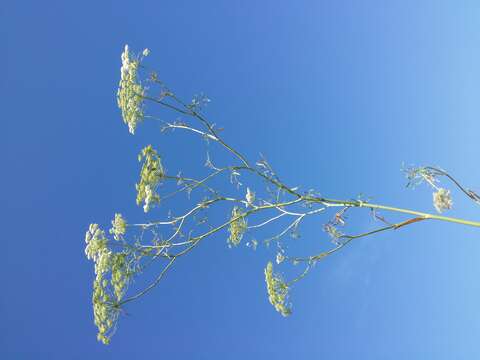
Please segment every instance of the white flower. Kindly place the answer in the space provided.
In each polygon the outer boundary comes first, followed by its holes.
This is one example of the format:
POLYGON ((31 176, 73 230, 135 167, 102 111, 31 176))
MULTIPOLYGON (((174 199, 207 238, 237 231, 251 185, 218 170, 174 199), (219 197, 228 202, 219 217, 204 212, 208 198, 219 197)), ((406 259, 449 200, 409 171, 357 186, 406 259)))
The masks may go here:
POLYGON ((111 266, 112 252, 106 248, 103 248, 98 254, 98 256, 95 263, 95 273, 98 274, 102 274, 106 273, 110 270, 111 266))
POLYGON ((227 241, 230 247, 234 247, 239 245, 243 237, 243 236, 247 229, 247 223, 244 215, 240 209, 236 205, 232 211, 230 224, 229 231, 230 235, 227 241))
POLYGON ((146 185, 145 188, 145 196, 143 209, 146 214, 150 209, 150 205, 152 201, 153 196, 153 192, 150 186, 151 185, 146 185))
POLYGON ((114 219, 113 221, 112 219, 112 227, 109 232, 114 235, 114 239, 118 241, 122 238, 122 237, 126 232, 126 227, 127 225, 125 220, 121 214, 120 213, 116 213, 114 219))
POLYGON ((149 55, 150 51, 148 48, 145 48, 142 53, 145 57, 149 55))
MULTIPOLYGON (((130 275, 125 253, 114 253, 108 247, 108 241, 103 230, 101 230, 97 224, 91 224, 86 234, 85 240, 87 245, 85 251, 87 258, 94 261, 95 277, 93 284, 93 291, 92 298, 94 317, 94 322, 98 329, 97 339, 105 344, 109 344, 110 338, 114 333, 119 313, 119 305, 128 285, 130 275)), ((115 219, 118 225, 121 215, 116 213, 115 219)))
POLYGON ((453 205, 453 201, 449 190, 443 188, 439 188, 437 192, 433 193, 433 203, 436 210, 441 214, 444 210, 451 209, 453 205))
POLYGON ((277 264, 281 264, 285 259, 285 257, 282 253, 278 252, 280 253, 277 253, 276 260, 277 264))
POLYGON ((104 231, 99 228, 98 224, 91 224, 88 231, 86 233, 85 240, 86 244, 85 253, 88 259, 96 262, 101 255, 104 250, 107 249, 107 240, 104 231))
POLYGON ((252 206, 255 200, 255 193, 253 192, 247 187, 246 197, 247 205, 252 206))
POLYGON ((270 261, 265 269, 265 279, 267 286, 267 290, 269 297, 270 302, 281 315, 286 316, 291 315, 291 309, 287 301, 288 301, 289 285, 283 280, 281 276, 273 272, 273 266, 270 261))
POLYGON ((156 190, 160 182, 164 176, 164 170, 161 163, 161 159, 157 152, 149 145, 143 149, 139 155, 139 161, 143 161, 142 168, 140 174, 140 182, 136 184, 137 193, 137 197, 136 201, 139 206, 143 203, 144 212, 148 212, 154 204, 160 204, 160 197, 156 190))
POLYGON ((145 94, 145 90, 138 78, 137 74, 140 61, 138 57, 132 59, 128 45, 125 45, 125 49, 121 56, 122 63, 121 70, 121 77, 117 94, 117 99, 118 107, 121 109, 123 121, 128 125, 130 133, 134 134, 137 124, 142 121, 144 116, 143 111, 143 97, 145 94))

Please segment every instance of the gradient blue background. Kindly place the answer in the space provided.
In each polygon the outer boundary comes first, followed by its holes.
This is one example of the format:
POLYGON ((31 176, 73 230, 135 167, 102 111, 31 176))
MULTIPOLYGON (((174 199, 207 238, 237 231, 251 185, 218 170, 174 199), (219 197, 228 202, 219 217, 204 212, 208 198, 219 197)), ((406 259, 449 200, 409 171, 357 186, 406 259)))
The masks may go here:
MULTIPOLYGON (((89 222, 107 225, 116 210, 126 214, 128 219, 142 219, 142 210, 134 206, 134 186, 138 170, 136 155, 142 146, 151 142, 160 149, 168 168, 195 166, 200 160, 189 156, 203 151, 202 143, 187 135, 160 136, 157 126, 144 125, 133 138, 121 121, 115 98, 122 49, 126 42, 134 49, 151 48, 148 63, 158 69, 161 78, 186 99, 202 90, 213 100, 207 112, 219 126, 225 127, 224 137, 254 160, 261 150, 288 184, 309 186, 333 197, 355 198, 360 191, 378 202, 432 211, 430 190, 423 187, 413 192, 407 189, 400 168, 402 163, 439 165, 451 171, 469 187, 480 189, 478 133, 480 109, 480 5, 478 1, 14 1, 0 4, 0 32, 2 37, 0 94, 2 126, 0 148, 2 164, 0 220, 2 231, 0 310, 0 359, 239 359, 263 357, 333 359, 478 359, 480 327, 479 230, 442 223, 422 223, 395 232, 357 241, 344 252, 320 264, 293 292, 294 315, 286 320, 273 311, 264 291, 263 266, 275 253, 244 248, 228 249, 223 235, 210 239, 179 264, 153 293, 130 306, 110 346, 106 347, 96 341, 91 309, 92 264, 84 257, 84 234, 89 222)), ((479 208, 454 192, 455 210, 450 214, 479 220, 479 208)), ((297 246, 310 237, 325 237, 320 223, 307 229, 297 246)))

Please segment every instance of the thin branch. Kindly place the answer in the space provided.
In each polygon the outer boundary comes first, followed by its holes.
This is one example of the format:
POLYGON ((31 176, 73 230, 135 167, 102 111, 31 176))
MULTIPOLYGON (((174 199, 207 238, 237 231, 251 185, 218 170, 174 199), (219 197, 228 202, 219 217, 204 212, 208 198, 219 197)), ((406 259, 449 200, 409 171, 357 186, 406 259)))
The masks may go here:
POLYGON ((471 199, 478 204, 480 204, 480 196, 473 191, 465 188, 454 178, 448 173, 445 171, 441 169, 429 166, 425 167, 425 168, 431 171, 432 171, 438 175, 442 175, 447 177, 450 180, 466 195, 471 199))
POLYGON ((127 298, 119 303, 119 307, 127 303, 137 299, 144 295, 151 290, 156 287, 169 269, 172 266, 176 259, 176 257, 172 257, 168 263, 162 271, 152 283, 146 288, 140 292, 135 295, 128 298, 127 298))
POLYGON ((267 220, 262 223, 258 224, 259 225, 248 226, 248 229, 251 229, 263 227, 265 225, 286 215, 288 215, 285 213, 283 213, 267 220))

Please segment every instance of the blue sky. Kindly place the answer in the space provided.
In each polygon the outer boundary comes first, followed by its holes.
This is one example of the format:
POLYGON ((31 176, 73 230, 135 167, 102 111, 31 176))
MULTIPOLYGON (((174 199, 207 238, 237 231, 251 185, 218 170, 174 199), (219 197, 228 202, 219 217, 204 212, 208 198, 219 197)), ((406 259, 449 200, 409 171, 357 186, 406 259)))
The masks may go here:
MULTIPOLYGON (((132 137, 121 120, 115 98, 123 46, 127 43, 135 49, 151 48, 148 64, 157 69, 160 77, 184 99, 203 91, 212 99, 206 114, 224 130, 224 138, 254 161, 262 151, 286 183, 315 189, 334 198, 354 198, 361 192, 381 203, 432 211, 430 189, 406 190, 401 163, 440 165, 472 188, 480 189, 478 158, 480 59, 480 5, 475 1, 131 1, 18 1, 0 4, 0 31, 3 35, 1 95, 3 126, 0 144, 3 164, 1 222, 4 247, 0 271, 4 274, 0 302, 0 358, 6 359, 103 359, 107 358, 238 359, 249 357, 353 359, 472 359, 479 353, 478 336, 480 329, 478 266, 479 230, 441 223, 422 223, 394 232, 356 241, 343 252, 321 263, 293 290, 294 315, 284 320, 269 305, 262 276, 265 263, 276 255, 273 251, 226 247, 226 234, 214 237, 180 262, 154 292, 129 307, 110 346, 106 347, 96 341, 91 309, 92 264, 84 257, 84 234, 91 221, 107 227, 114 213, 120 211, 129 219, 143 220, 142 210, 134 205, 134 187, 138 171, 136 155, 145 144, 152 143, 160 150, 168 169, 196 169, 204 162, 203 142, 185 134, 161 135, 156 124, 146 124, 132 137)), ((454 192, 455 208, 450 215, 479 220, 479 209, 454 192)), ((325 218, 307 226, 295 246, 299 250, 309 238, 327 239, 321 228, 325 218)), ((359 231, 372 225, 359 214, 359 231)))

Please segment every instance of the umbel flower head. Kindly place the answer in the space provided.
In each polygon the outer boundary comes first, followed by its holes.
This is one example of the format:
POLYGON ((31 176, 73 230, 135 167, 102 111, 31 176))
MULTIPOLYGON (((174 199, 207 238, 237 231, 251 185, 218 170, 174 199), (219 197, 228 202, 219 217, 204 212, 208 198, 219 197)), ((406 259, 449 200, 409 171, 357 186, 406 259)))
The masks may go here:
POLYGON ((108 241, 105 235, 104 231, 99 228, 98 224, 91 224, 88 231, 86 233, 85 240, 86 244, 85 253, 88 259, 93 260, 96 264, 102 256, 107 252, 108 252, 108 248, 107 243, 108 241))
POLYGON ((231 221, 229 229, 230 237, 229 235, 228 242, 229 246, 238 246, 243 238, 243 235, 247 229, 247 224, 244 215, 239 207, 235 206, 232 211, 231 217, 231 221))
POLYGON ((132 57, 128 45, 125 45, 125 49, 121 56, 122 61, 121 76, 117 93, 117 99, 118 107, 121 109, 123 121, 128 125, 130 134, 134 134, 137 124, 144 118, 143 107, 143 97, 145 94, 145 89, 140 82, 138 78, 138 70, 141 59, 149 54, 148 48, 144 50, 141 56, 132 57))
POLYGON ((127 265, 125 253, 113 253, 108 247, 108 241, 103 230, 101 230, 97 224, 91 224, 85 238, 86 244, 85 252, 88 259, 94 260, 95 266, 95 278, 93 284, 93 293, 92 298, 94 317, 94 322, 98 329, 97 339, 105 344, 108 344, 113 333, 118 319, 119 311, 119 304, 126 290, 128 283, 131 274, 127 265))
POLYGON ((112 227, 109 232, 111 233, 109 234, 113 234, 115 240, 120 240, 126 232, 126 228, 127 224, 125 220, 121 214, 120 213, 116 213, 114 219, 113 221, 112 219, 112 227))
POLYGON ((273 265, 270 261, 265 269, 265 279, 267 286, 267 290, 269 297, 269 301, 280 314, 286 317, 291 314, 291 308, 287 303, 288 297, 289 287, 278 274, 273 273, 273 265))
POLYGON ((138 157, 139 161, 144 160, 140 174, 140 182, 136 184, 137 196, 136 201, 139 206, 143 203, 144 212, 148 212, 153 204, 157 204, 160 203, 160 197, 156 191, 157 187, 164 175, 164 170, 161 163, 161 159, 156 150, 154 150, 150 144, 141 151, 138 157))
POLYGON ((453 205, 453 201, 449 190, 443 188, 439 188, 436 192, 433 193, 433 203, 436 210, 441 214, 444 210, 451 209, 453 205))

